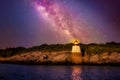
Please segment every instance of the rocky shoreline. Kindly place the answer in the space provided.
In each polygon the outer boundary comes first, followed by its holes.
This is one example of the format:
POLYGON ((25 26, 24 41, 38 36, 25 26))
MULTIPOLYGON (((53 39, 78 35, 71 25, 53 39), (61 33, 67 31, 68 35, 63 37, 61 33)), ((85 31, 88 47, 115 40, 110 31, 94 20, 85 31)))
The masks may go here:
MULTIPOLYGON (((84 57, 83 55, 80 55, 76 53, 78 55, 74 56, 76 57, 80 56, 79 57, 78 59, 80 59, 76 61, 78 62, 74 62, 72 53, 70 51, 66 51, 50 52, 46 52, 36 51, 34 52, 30 52, 17 55, 16 55, 9 57, 1 57, 0 60, 1 63, 6 63, 21 64, 40 64, 51 65, 53 64, 60 65, 64 64, 62 65, 73 65, 77 64, 88 65, 92 64, 97 65, 120 65, 120 53, 114 52, 113 52, 110 54, 106 52, 101 54, 94 54, 90 55, 86 53, 85 53, 84 57)), ((76 59, 75 57, 74 59, 76 59)))

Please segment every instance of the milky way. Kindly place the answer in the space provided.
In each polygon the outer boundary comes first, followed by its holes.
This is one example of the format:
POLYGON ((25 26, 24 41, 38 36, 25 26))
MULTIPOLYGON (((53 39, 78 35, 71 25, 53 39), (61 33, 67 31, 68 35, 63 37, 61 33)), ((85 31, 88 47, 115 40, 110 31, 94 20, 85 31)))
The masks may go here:
POLYGON ((77 27, 76 26, 73 22, 72 18, 71 18, 72 16, 64 9, 60 7, 60 6, 56 1, 52 0, 35 0, 34 3, 35 1, 35 6, 36 8, 44 18, 50 21, 54 27, 53 28, 54 30, 67 38, 68 40, 77 39, 80 37, 79 34, 79 28, 77 27))
POLYGON ((79 39, 81 43, 86 43, 84 44, 91 43, 104 43, 113 41, 116 42, 120 42, 120 14, 120 0, 0 0, 0 48, 15 47, 21 46, 25 47, 29 47, 46 43, 47 44, 55 44, 68 43, 72 42, 73 39, 79 39))

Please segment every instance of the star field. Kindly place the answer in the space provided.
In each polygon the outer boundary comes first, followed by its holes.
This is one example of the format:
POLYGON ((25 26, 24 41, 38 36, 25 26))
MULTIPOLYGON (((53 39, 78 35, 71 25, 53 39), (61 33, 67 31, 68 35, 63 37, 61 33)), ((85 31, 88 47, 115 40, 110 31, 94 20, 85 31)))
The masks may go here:
POLYGON ((0 48, 15 47, 20 46, 29 47, 42 44, 45 43, 49 44, 64 43, 68 43, 72 41, 74 39, 78 39, 83 43, 103 43, 112 41, 116 42, 120 42, 120 36, 119 38, 120 32, 119 33, 120 28, 120 9, 119 11, 120 5, 119 6, 120 1, 118 0, 105 0, 107 1, 102 0, 98 1, 94 0, 47 0, 22 0, 18 1, 14 0, 8 1, 10 0, 1 0, 0 3, 0 48))

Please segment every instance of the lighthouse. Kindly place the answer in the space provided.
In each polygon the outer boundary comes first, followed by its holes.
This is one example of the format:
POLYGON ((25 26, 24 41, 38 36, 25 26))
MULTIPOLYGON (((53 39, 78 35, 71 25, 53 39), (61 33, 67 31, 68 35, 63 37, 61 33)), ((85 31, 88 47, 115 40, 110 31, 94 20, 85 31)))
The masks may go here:
POLYGON ((81 55, 81 49, 79 43, 80 45, 80 41, 78 40, 74 40, 73 43, 71 54, 71 58, 73 63, 77 64, 82 63, 82 55, 81 57, 82 53, 81 55))
POLYGON ((80 54, 81 52, 80 45, 79 47, 80 41, 78 40, 74 40, 73 43, 74 45, 72 47, 72 53, 76 53, 80 54))

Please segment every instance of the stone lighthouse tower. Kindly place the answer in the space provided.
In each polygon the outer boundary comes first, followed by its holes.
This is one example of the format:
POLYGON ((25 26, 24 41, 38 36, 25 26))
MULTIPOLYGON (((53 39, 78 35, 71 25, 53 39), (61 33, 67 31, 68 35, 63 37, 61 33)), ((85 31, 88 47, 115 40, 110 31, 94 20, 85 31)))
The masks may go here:
POLYGON ((81 49, 79 43, 80 45, 80 41, 78 40, 74 40, 73 43, 71 55, 72 62, 76 64, 82 63, 82 58, 81 49))

